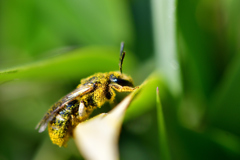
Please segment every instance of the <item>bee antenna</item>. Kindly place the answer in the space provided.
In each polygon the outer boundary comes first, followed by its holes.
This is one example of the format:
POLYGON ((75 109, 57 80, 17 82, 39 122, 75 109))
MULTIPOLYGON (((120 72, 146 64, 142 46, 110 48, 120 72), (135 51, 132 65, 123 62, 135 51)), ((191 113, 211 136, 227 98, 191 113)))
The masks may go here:
POLYGON ((121 42, 120 51, 119 65, 119 69, 121 74, 122 72, 122 68, 123 60, 125 56, 125 51, 123 51, 124 49, 124 42, 121 42))

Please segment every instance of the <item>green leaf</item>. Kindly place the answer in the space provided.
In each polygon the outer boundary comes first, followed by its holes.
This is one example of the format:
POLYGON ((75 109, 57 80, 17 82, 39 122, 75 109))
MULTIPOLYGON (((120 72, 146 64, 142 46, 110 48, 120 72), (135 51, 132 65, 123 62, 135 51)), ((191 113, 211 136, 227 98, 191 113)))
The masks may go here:
POLYGON ((125 117, 125 121, 128 121, 135 118, 140 116, 151 110, 155 107, 155 90, 157 86, 159 86, 159 90, 163 98, 165 98, 166 94, 166 87, 161 75, 157 74, 159 73, 154 72, 149 76, 142 85, 141 88, 141 92, 139 93, 131 104, 126 113, 125 117))
MULTIPOLYGON (((8 70, 0 71, 0 84, 8 81, 17 80, 49 80, 64 79, 68 79, 74 77, 79 77, 79 75, 84 76, 88 76, 96 72, 104 72, 114 70, 118 70, 119 50, 105 47, 86 47, 66 54, 62 56, 57 57, 41 61, 28 65, 23 66, 14 68, 8 70)), ((124 72, 129 72, 134 65, 135 61, 129 52, 126 59, 124 63, 124 72)))
POLYGON ((157 109, 158 125, 159 136, 158 139, 159 137, 160 151, 160 155, 161 159, 168 160, 170 160, 171 159, 170 154, 169 148, 168 146, 168 142, 167 138, 168 139, 166 130, 165 125, 164 115, 163 113, 162 106, 159 93, 159 89, 157 86, 156 102, 157 100, 157 109))

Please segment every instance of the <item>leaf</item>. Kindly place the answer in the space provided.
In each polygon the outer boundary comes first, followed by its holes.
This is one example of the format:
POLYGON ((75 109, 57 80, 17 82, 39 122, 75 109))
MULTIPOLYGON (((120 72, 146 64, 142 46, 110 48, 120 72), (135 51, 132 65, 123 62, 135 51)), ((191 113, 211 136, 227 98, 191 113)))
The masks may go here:
MULTIPOLYGON (((96 72, 101 72, 113 70, 118 70, 118 63, 119 49, 113 49, 105 47, 86 47, 68 53, 62 56, 40 61, 35 63, 2 71, 0 71, 0 84, 4 82, 19 79, 43 80, 58 79, 67 79, 81 75, 86 76, 90 75, 96 72)), ((131 54, 129 52, 128 57, 124 63, 124 66, 129 66, 124 68, 124 72, 129 70, 134 63, 135 62, 134 58, 131 58, 131 54)))
POLYGON ((161 159, 167 160, 171 160, 170 153, 168 145, 167 134, 165 126, 165 122, 162 108, 161 101, 160 102, 159 88, 157 87, 156 97, 157 105, 157 113, 158 123, 159 137, 160 151, 160 155, 161 159))
POLYGON ((159 86, 159 90, 161 94, 163 99, 166 97, 166 85, 164 82, 162 75, 156 72, 153 72, 145 81, 142 85, 141 90, 141 92, 136 96, 135 100, 131 103, 131 107, 128 108, 124 121, 126 122, 130 120, 140 116, 151 110, 155 107, 155 93, 156 95, 155 90, 157 86, 159 86))

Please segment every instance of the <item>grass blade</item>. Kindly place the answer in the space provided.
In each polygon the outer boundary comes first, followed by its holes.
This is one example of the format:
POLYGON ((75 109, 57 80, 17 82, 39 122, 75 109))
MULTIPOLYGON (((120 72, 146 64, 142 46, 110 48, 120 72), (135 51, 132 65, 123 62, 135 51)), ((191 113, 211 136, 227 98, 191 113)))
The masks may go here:
POLYGON ((157 103, 157 114, 158 120, 159 136, 160 152, 160 157, 162 158, 159 158, 165 160, 169 160, 171 159, 168 145, 167 136, 165 125, 163 111, 162 112, 162 107, 159 94, 159 90, 157 86, 157 92, 156 96, 157 95, 156 99, 157 103))

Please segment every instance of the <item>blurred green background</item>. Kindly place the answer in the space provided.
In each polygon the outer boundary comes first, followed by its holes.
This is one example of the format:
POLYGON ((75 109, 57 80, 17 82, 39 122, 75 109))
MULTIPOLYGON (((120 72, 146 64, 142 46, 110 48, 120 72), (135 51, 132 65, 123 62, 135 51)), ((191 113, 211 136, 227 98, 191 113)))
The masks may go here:
POLYGON ((53 0, 49 1, 43 0, 11 0, 9 1, 0 1, 0 144, 0 159, 6 160, 11 159, 80 159, 81 158, 72 139, 68 142, 68 148, 60 148, 52 144, 46 131, 40 134, 34 129, 49 107, 61 97, 75 88, 79 83, 80 79, 97 72, 105 72, 118 70, 118 60, 121 40, 125 42, 126 55, 123 66, 123 71, 133 77, 136 85, 140 85, 144 80, 149 79, 147 85, 133 102, 127 112, 119 141, 120 159, 165 159, 160 139, 162 130, 158 128, 160 123, 156 107, 156 87, 159 86, 164 118, 167 143, 164 147, 169 151, 169 159, 240 159, 240 28, 240 0, 181 0, 177 1, 157 0, 133 0, 127 1, 115 0, 111 1, 103 0, 75 0, 61 1, 53 0))

